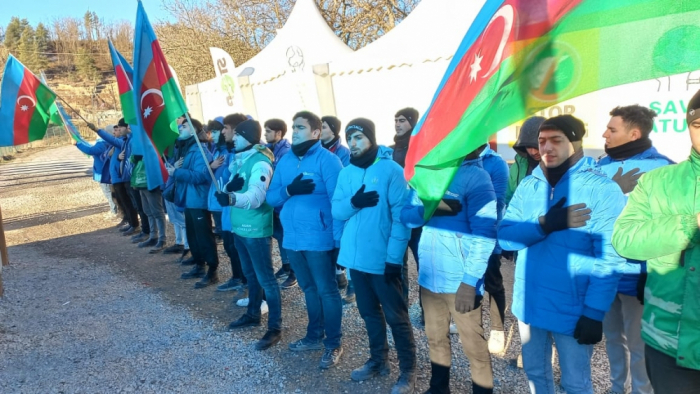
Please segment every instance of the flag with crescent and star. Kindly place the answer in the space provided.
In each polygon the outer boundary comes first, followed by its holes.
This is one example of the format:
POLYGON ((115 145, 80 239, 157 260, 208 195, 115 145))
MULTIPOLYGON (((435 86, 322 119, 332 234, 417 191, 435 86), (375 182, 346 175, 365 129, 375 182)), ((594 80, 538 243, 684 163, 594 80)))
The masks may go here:
POLYGON ((428 109, 414 129, 406 159, 405 175, 424 203, 426 220, 431 216, 467 154, 486 143, 491 135, 539 111, 563 101, 601 89, 700 69, 700 1, 668 0, 487 0, 467 32, 450 63, 428 109))
POLYGON ((13 56, 9 55, 4 71, 0 92, 0 146, 12 146, 24 144, 44 138, 50 119, 50 109, 56 98, 55 94, 34 74, 13 56))
POLYGON ((134 103, 133 80, 133 71, 128 62, 116 49, 110 39, 108 43, 111 57, 117 81, 117 85, 119 93, 123 116, 127 124, 138 124, 137 115, 137 111, 134 103))
POLYGON ((164 164, 161 159, 163 152, 174 143, 178 136, 177 125, 177 118, 188 112, 178 86, 173 76, 141 1, 139 1, 136 20, 133 65, 133 95, 137 116, 137 125, 131 127, 134 141, 133 150, 134 154, 142 154, 146 169, 147 182, 149 190, 164 184, 168 177, 164 164))

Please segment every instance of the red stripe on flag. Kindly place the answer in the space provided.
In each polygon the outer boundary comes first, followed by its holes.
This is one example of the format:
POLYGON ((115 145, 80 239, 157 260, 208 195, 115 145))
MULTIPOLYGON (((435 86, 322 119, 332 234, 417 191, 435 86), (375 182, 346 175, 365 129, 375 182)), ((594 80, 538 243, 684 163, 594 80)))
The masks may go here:
POLYGON ((130 91, 131 89, 130 82, 122 65, 120 64, 115 67, 115 71, 118 87, 119 94, 121 95, 130 91))
POLYGON ((166 84, 169 80, 173 78, 172 74, 168 66, 158 40, 154 40, 151 44, 153 53, 153 59, 156 66, 157 73, 159 81, 161 82, 161 86, 166 84))
POLYGON ((141 88, 141 94, 139 98, 140 102, 141 114, 145 131, 150 139, 152 136, 153 130, 157 120, 164 108, 164 102, 161 89, 162 85, 158 79, 157 70, 157 62, 155 58, 149 65, 144 75, 141 88))
POLYGON ((29 143, 29 129, 32 118, 36 109, 37 99, 36 94, 36 90, 40 83, 38 79, 25 67, 22 82, 18 91, 15 107, 13 127, 14 133, 14 145, 19 145, 29 143))

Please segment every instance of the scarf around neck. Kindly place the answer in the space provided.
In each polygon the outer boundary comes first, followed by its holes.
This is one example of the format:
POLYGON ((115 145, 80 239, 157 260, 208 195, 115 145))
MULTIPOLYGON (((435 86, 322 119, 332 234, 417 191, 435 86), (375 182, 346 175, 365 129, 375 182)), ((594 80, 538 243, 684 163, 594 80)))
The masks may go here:
POLYGON ((378 147, 379 146, 375 145, 370 148, 362 155, 358 157, 351 156, 350 161, 351 164, 360 168, 366 169, 370 166, 375 162, 377 158, 378 147))
POLYGON ((556 185, 566 172, 583 158, 583 149, 579 149, 571 156, 561 164, 554 168, 547 168, 542 160, 539 165, 544 175, 551 187, 555 187, 556 185))
POLYGON ((651 148, 652 146, 652 141, 648 138, 643 138, 638 140, 632 141, 614 148, 608 148, 606 145, 605 150, 606 154, 615 160, 625 160, 636 155, 641 153, 651 148))
POLYGON ((396 135, 394 136, 395 148, 407 148, 409 145, 411 134, 411 132, 406 132, 405 134, 401 135, 402 136, 396 135))
POLYGON ((322 147, 329 150, 334 153, 336 149, 337 151, 337 147, 333 149, 331 149, 335 143, 340 139, 338 138, 340 137, 336 136, 330 142, 326 143, 322 141, 322 147))
POLYGON ((294 145, 292 145, 292 151, 296 156, 301 158, 302 157, 307 153, 310 148, 316 144, 319 140, 317 139, 313 139, 294 145))

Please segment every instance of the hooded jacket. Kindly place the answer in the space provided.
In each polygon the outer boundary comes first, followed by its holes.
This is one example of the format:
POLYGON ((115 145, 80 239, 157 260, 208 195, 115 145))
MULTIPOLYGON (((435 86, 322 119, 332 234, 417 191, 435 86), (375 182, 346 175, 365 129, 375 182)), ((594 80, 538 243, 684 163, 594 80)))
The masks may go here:
POLYGON ((93 160, 93 180, 102 183, 110 183, 109 168, 109 158, 106 154, 111 147, 108 143, 101 138, 98 138, 94 145, 79 141, 76 144, 76 148, 88 155, 92 156, 93 160))
POLYGON ((642 337, 647 345, 674 358, 678 366, 700 370, 700 234, 697 216, 700 203, 700 155, 693 150, 690 159, 675 165, 666 166, 649 172, 641 177, 637 186, 629 195, 627 205, 615 224, 612 242, 617 251, 626 258, 647 261, 648 276, 645 289, 645 299, 642 321, 642 337))
POLYGON ((336 185, 339 172, 343 167, 337 156, 322 147, 320 140, 310 148, 302 158, 297 157, 292 151, 282 157, 277 166, 267 193, 267 202, 274 207, 282 207, 280 218, 284 232, 283 248, 297 251, 329 251, 333 249, 336 241, 340 241, 342 232, 342 226, 340 222, 334 223, 332 215, 331 202, 336 185), (311 194, 291 196, 287 194, 287 187, 299 174, 303 174, 303 179, 313 179, 316 188, 311 194))
POLYGON ((479 295, 484 293, 484 274, 496 242, 497 208, 497 199, 489 174, 482 168, 482 158, 463 162, 446 192, 443 199, 458 199, 462 204, 462 210, 455 216, 434 216, 426 223, 424 219, 424 205, 412 189, 401 214, 401 221, 412 229, 424 225, 418 247, 420 266, 418 282, 423 287, 435 293, 455 293, 462 282, 476 288, 479 295))
POLYGON ((340 160, 343 166, 346 167, 350 164, 350 150, 341 143, 340 137, 335 143, 328 148, 328 150, 335 154, 340 160))
POLYGON ((127 182, 130 182, 131 176, 131 167, 129 159, 131 154, 131 140, 132 134, 130 133, 124 136, 118 138, 100 129, 96 134, 115 149, 109 161, 109 171, 112 184, 127 182), (119 160, 118 157, 121 152, 125 153, 125 160, 119 160))
MULTIPOLYGON (((225 146, 219 146, 213 156, 212 161, 224 156, 224 161, 221 166, 214 170, 214 175, 221 191, 225 185, 229 181, 230 173, 228 169, 233 155, 225 146)), ((215 184, 211 182, 208 194, 208 210, 212 212, 222 212, 222 208, 215 196, 217 190, 215 184)))
MULTIPOLYGON (((629 158, 625 160, 615 160, 608 156, 601 158, 598 162, 598 168, 611 180, 619 168, 623 168, 623 174, 633 169, 639 168, 641 172, 645 173, 660 167, 675 163, 672 160, 661 154, 653 147, 645 151, 629 158)), ((641 261, 629 260, 622 268, 623 275, 618 286, 618 292, 626 295, 637 296, 637 283, 640 272, 646 272, 646 263, 641 261)))
MULTIPOLYGON (((188 139, 188 143, 185 147, 184 159, 181 167, 175 170, 172 176, 176 182, 176 195, 185 196, 185 207, 189 209, 207 209, 208 194, 211 181, 207 168, 208 163, 205 162, 193 136, 188 139)), ((211 161, 209 156, 207 161, 211 161)))
POLYGON ((289 141, 283 138, 275 144, 269 143, 265 146, 273 153, 274 158, 273 165, 273 170, 276 166, 276 165, 287 152, 289 152, 291 148, 291 145, 289 141))
POLYGON ((582 315, 601 322, 616 296, 621 267, 626 261, 617 254, 611 243, 613 224, 625 206, 625 199, 618 185, 596 169, 594 158, 584 157, 566 171, 553 189, 539 166, 518 186, 498 230, 498 242, 504 250, 520 251, 516 267, 512 309, 514 314, 520 321, 545 330, 572 336, 577 322, 582 315), (539 224, 539 217, 544 215, 563 197, 567 198, 565 206, 584 203, 592 210, 591 218, 584 227, 553 232, 546 235, 539 224))
POLYGON ((407 193, 407 184, 404 178, 402 168, 392 160, 392 150, 384 146, 379 146, 376 162, 365 169, 351 164, 340 171, 332 202, 333 218, 342 222, 343 228, 338 264, 346 268, 377 275, 383 275, 386 263, 403 265, 403 259, 410 236, 410 230, 402 224, 400 217, 407 193), (380 198, 378 206, 358 209, 352 205, 351 199, 364 183, 366 192, 376 191, 380 198))

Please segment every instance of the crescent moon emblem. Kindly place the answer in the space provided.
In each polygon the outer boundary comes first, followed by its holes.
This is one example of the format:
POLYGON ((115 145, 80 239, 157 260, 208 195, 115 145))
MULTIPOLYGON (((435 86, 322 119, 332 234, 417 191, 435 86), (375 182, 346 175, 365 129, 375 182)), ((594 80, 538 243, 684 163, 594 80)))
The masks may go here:
POLYGON ((32 103, 35 108, 36 106, 36 101, 30 96, 26 95, 23 95, 19 96, 16 103, 19 104, 20 104, 21 99, 25 98, 29 99, 32 103))
POLYGON ((513 27, 514 17, 514 11, 512 6, 508 4, 501 8, 496 12, 487 26, 486 30, 497 18, 502 17, 505 22, 504 32, 502 36, 493 61, 489 69, 481 78, 485 78, 491 74, 500 64, 502 59, 503 53, 513 27))
POLYGON ((159 107, 163 106, 164 105, 164 101, 163 96, 161 91, 157 89, 148 89, 142 94, 140 102, 142 108, 144 98, 149 94, 155 94, 161 97, 161 99, 163 102, 159 107))

